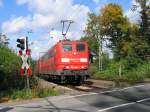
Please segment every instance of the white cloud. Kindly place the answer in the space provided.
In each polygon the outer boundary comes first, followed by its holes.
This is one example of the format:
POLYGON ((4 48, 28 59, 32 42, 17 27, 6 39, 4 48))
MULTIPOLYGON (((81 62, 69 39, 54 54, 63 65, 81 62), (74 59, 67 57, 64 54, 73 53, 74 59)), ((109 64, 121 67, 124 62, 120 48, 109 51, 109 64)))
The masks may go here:
POLYGON ((73 1, 71 0, 32 0, 17 0, 18 5, 27 4, 29 9, 33 13, 32 16, 22 17, 17 17, 4 22, 2 25, 2 30, 9 33, 15 33, 22 30, 23 28, 25 29, 29 27, 30 28, 36 30, 40 28, 47 28, 54 27, 58 30, 60 30, 60 21, 63 19, 71 19, 75 21, 74 25, 71 27, 73 27, 72 30, 81 30, 81 26, 83 30, 83 28, 85 25, 87 21, 87 13, 89 12, 89 8, 83 5, 73 5, 73 1))
POLYGON ((19 5, 26 4, 27 4, 30 11, 44 14, 49 13, 54 13, 62 11, 70 8, 71 6, 72 8, 72 0, 62 0, 64 1, 60 0, 17 0, 17 2, 19 5))
MULTIPOLYGON (((57 37, 51 40, 52 41, 49 46, 53 44, 52 43, 56 43, 57 42, 59 37, 62 37, 61 34, 61 26, 62 28, 60 21, 64 19, 72 19, 75 23, 72 24, 67 36, 69 37, 67 38, 79 39, 80 37, 83 33, 82 32, 86 25, 88 16, 88 12, 90 11, 88 7, 83 5, 77 4, 73 4, 73 0, 17 0, 17 4, 20 5, 25 5, 27 6, 29 11, 30 11, 30 14, 26 16, 23 16, 12 18, 6 21, 2 24, 2 31, 8 34, 16 34, 19 32, 26 31, 30 29, 31 29, 35 32, 49 30, 47 29, 54 28, 55 30, 55 34, 57 34, 57 37)), ((47 45, 42 42, 39 41, 39 42, 32 46, 34 46, 33 49, 32 47, 34 54, 36 51, 36 54, 42 51, 42 48, 44 51, 48 48, 49 48, 47 45), (42 47, 40 46, 43 46, 43 49, 42 47)), ((43 38, 48 38, 51 36, 43 32, 42 36, 43 35, 46 35, 41 37, 41 35, 37 36, 36 39, 43 38)), ((38 56, 39 55, 34 55, 34 58, 38 56)))
POLYGON ((23 16, 15 18, 9 20, 9 21, 4 22, 2 25, 2 29, 4 33, 16 33, 28 27, 27 25, 29 25, 30 17, 29 16, 27 17, 21 17, 23 16))

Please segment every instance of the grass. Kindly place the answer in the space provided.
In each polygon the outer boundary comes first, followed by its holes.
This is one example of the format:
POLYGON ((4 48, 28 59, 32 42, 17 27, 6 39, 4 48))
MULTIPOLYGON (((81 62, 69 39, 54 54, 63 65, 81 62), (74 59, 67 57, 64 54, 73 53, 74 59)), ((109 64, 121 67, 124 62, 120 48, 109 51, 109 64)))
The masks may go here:
POLYGON ((92 78, 97 79, 110 80, 118 82, 122 82, 120 81, 132 83, 141 82, 146 78, 150 78, 150 63, 142 63, 144 64, 140 64, 136 67, 132 69, 128 69, 124 68, 122 69, 122 73, 120 77, 119 74, 118 65, 112 64, 110 64, 108 68, 106 70, 100 71, 95 72, 93 76, 92 77, 92 78))
POLYGON ((1 91, 0 94, 0 102, 5 102, 11 100, 17 100, 28 99, 37 98, 41 98, 51 96, 55 96, 59 95, 59 92, 55 90, 51 89, 34 89, 28 90, 24 89, 22 90, 13 90, 1 91))

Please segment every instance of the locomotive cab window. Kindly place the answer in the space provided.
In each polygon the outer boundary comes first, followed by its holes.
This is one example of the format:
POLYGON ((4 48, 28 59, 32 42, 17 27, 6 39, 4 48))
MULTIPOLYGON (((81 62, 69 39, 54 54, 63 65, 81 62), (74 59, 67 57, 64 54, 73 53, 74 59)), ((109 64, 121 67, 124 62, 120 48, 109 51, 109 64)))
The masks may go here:
POLYGON ((65 44, 62 46, 62 50, 67 52, 68 51, 72 51, 72 45, 70 44, 65 44))
POLYGON ((86 51, 85 50, 85 45, 83 44, 77 44, 76 47, 77 51, 82 52, 86 51))

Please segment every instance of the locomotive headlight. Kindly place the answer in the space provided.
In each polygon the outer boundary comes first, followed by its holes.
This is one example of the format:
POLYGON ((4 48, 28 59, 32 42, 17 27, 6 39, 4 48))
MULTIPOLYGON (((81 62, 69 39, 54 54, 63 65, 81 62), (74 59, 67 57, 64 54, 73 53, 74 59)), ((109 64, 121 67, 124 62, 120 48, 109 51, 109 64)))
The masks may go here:
POLYGON ((80 58, 80 62, 88 62, 87 58, 80 58))
POLYGON ((65 66, 66 70, 67 69, 71 68, 69 66, 65 66))
POLYGON ((70 59, 68 58, 61 58, 61 62, 70 62, 70 59))
POLYGON ((83 69, 86 67, 82 66, 80 67, 83 69))

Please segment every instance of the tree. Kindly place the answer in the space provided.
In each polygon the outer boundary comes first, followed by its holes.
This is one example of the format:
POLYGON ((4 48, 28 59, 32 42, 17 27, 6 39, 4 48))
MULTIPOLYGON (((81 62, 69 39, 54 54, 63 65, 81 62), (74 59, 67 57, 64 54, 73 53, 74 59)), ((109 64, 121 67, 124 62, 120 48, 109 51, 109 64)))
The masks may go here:
POLYGON ((141 9, 140 14, 141 18, 140 25, 139 33, 140 31, 139 38, 141 38, 141 39, 146 41, 148 45, 147 48, 143 49, 145 50, 141 52, 144 52, 140 54, 144 56, 150 55, 150 0, 136 0, 136 1, 139 5, 141 9))
POLYGON ((9 40, 7 36, 1 33, 0 34, 0 44, 6 46, 8 46, 9 42, 7 41, 9 40))
POLYGON ((148 39, 146 40, 150 40, 150 32, 149 34, 150 28, 150 2, 149 4, 150 0, 136 0, 136 1, 139 5, 141 9, 140 14, 141 18, 140 25, 140 32, 143 36, 143 37, 148 39))
POLYGON ((80 41, 81 40, 82 41, 86 41, 87 42, 89 47, 89 51, 91 51, 97 53, 98 49, 98 44, 96 39, 94 38, 90 38, 92 37, 84 36, 86 37, 81 37, 80 41))
POLYGON ((113 3, 106 5, 105 7, 101 9, 101 15, 99 16, 99 20, 101 28, 101 34, 103 35, 107 35, 105 36, 110 37, 109 40, 110 42, 108 46, 112 50, 114 54, 114 58, 117 59, 121 59, 119 58, 123 57, 122 50, 124 41, 128 40, 130 27, 130 24, 127 18, 123 15, 123 11, 121 7, 117 4, 111 4, 113 3))
POLYGON ((103 55, 102 57, 103 53, 102 48, 103 43, 103 39, 104 39, 101 34, 101 28, 99 20, 99 16, 97 16, 93 13, 90 13, 89 16, 89 18, 86 30, 85 31, 87 34, 87 36, 92 38, 97 41, 98 47, 99 61, 99 70, 103 71, 102 70, 103 68, 102 65, 102 61, 103 55))

